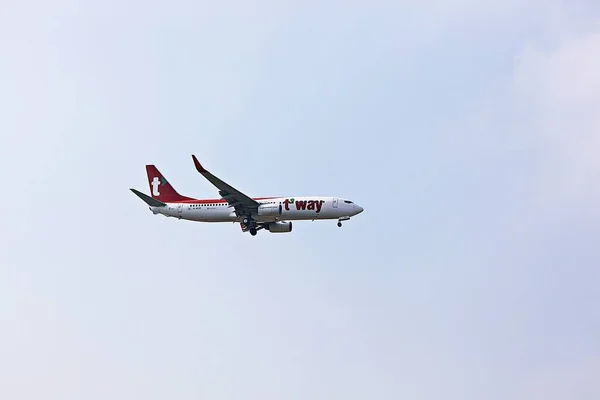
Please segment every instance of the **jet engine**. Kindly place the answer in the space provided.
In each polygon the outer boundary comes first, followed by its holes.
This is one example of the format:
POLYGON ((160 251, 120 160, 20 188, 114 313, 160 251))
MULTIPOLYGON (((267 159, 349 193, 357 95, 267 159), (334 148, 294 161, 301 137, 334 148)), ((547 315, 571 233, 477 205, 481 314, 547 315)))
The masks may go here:
POLYGON ((258 215, 261 216, 277 216, 281 215, 282 211, 282 205, 280 204, 266 203, 268 204, 261 204, 258 208, 258 215))
POLYGON ((287 233, 292 231, 292 222, 284 222, 280 221, 278 222, 274 222, 269 224, 268 226, 268 230, 272 233, 287 233))

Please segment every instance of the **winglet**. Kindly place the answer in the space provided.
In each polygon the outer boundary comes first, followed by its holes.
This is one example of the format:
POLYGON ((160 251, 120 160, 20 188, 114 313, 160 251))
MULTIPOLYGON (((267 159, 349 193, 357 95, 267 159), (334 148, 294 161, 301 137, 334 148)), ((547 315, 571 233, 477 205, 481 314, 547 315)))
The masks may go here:
POLYGON ((196 157, 196 156, 192 154, 192 157, 196 168, 199 173, 201 173, 208 172, 200 163, 196 157))

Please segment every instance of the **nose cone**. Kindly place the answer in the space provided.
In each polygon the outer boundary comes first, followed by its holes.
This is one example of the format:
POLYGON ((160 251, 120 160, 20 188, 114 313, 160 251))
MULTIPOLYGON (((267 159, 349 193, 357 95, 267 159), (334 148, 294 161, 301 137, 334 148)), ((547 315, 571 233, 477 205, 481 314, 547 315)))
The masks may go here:
POLYGON ((363 207, 360 206, 355 204, 354 207, 355 215, 362 213, 364 211, 363 207))

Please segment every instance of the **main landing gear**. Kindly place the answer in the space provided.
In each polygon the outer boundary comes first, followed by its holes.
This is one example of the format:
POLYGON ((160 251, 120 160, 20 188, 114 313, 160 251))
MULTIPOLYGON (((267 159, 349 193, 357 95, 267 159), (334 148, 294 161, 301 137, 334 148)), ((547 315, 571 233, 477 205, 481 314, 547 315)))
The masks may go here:
POLYGON ((266 227, 262 224, 260 225, 256 225, 252 226, 248 229, 249 233, 253 236, 256 236, 258 231, 265 228, 266 227))
POLYGON ((243 225, 248 228, 248 230, 252 236, 256 236, 259 228, 257 228, 257 223, 249 216, 245 216, 242 220, 243 225))
POLYGON ((342 227, 342 223, 338 221, 337 225, 338 227, 342 227))

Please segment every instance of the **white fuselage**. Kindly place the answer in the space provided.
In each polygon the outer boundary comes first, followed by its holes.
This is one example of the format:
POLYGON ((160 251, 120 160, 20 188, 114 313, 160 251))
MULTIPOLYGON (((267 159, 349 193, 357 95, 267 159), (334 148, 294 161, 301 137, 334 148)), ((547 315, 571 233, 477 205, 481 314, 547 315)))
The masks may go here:
MULTIPOLYGON (((348 200, 342 198, 313 196, 309 197, 284 197, 255 199, 260 205, 258 212, 251 217, 257 222, 265 222, 303 220, 336 219, 345 219, 358 214, 363 211, 361 207, 348 200)), ((195 200, 171 203, 166 203, 166 207, 149 207, 154 213, 176 218, 201 222, 240 222, 243 218, 237 215, 233 208, 225 200, 195 200)))

